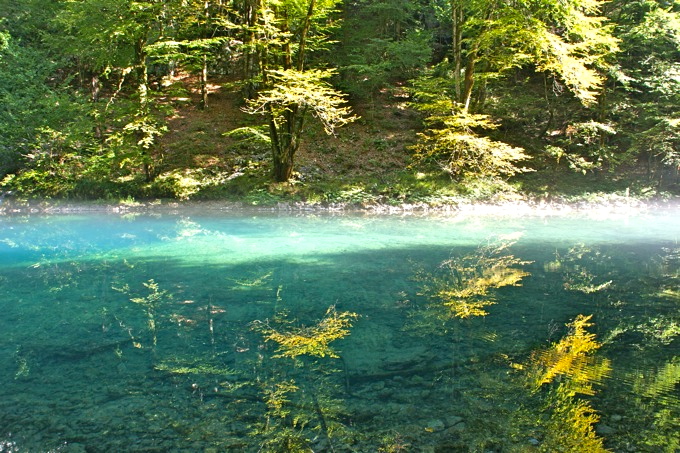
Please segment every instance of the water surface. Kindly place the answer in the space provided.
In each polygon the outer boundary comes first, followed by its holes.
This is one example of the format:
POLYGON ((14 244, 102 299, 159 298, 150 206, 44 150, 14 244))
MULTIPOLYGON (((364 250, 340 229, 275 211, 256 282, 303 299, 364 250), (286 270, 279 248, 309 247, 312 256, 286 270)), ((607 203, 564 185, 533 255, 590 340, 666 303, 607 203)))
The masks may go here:
POLYGON ((205 214, 189 209, 176 214, 91 214, 0 216, 0 379, 0 451, 555 451, 586 451, 577 446, 599 445, 613 451, 677 451, 680 411, 680 215, 676 210, 623 216, 573 217, 285 215, 250 212, 205 214), (345 319, 347 333, 328 343, 323 354, 286 352, 272 334, 319 340, 330 320, 345 319), (591 316, 579 332, 579 315, 591 316))

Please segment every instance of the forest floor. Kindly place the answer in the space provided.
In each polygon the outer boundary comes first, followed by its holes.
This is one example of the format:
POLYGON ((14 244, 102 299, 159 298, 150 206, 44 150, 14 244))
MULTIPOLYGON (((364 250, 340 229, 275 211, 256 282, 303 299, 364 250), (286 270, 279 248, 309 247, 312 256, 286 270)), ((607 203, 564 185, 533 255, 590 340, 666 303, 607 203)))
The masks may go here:
POLYGON ((177 79, 187 96, 175 104, 175 114, 169 118, 169 132, 162 138, 158 157, 161 186, 167 197, 182 200, 219 200, 257 206, 289 205, 356 206, 460 206, 475 203, 491 204, 526 203, 533 205, 594 204, 632 204, 673 198, 672 192, 664 192, 653 182, 647 183, 632 171, 623 176, 604 173, 583 174, 561 169, 546 173, 531 173, 509 182, 484 180, 456 182, 449 177, 412 168, 410 148, 424 124, 420 114, 408 106, 409 98, 406 88, 398 87, 378 93, 370 102, 358 104, 350 99, 350 105, 358 120, 338 130, 336 136, 328 136, 312 117, 307 120, 303 140, 295 159, 295 178, 287 183, 271 182, 268 144, 242 136, 229 136, 229 132, 239 128, 258 128, 265 135, 264 118, 245 114, 239 88, 223 79, 211 85, 207 108, 199 109, 199 95, 194 82, 188 79, 177 79))
POLYGON ((335 136, 327 135, 312 117, 307 120, 303 140, 295 158, 295 177, 291 183, 279 184, 270 182, 268 145, 252 138, 227 135, 236 128, 260 128, 265 118, 251 116, 242 111, 243 106, 239 90, 228 83, 211 86, 207 108, 199 109, 199 95, 191 81, 183 81, 189 89, 189 95, 176 106, 174 115, 169 118, 169 131, 162 139, 157 158, 160 162, 158 173, 176 184, 170 195, 180 199, 204 199, 225 198, 233 200, 244 198, 256 202, 255 198, 288 199, 292 201, 331 202, 336 198, 340 201, 372 201, 361 199, 361 192, 368 198, 379 196, 381 191, 388 191, 395 181, 403 179, 408 170, 410 155, 408 148, 415 140, 422 123, 422 119, 405 105, 409 97, 404 90, 399 88, 381 93, 370 103, 352 106, 353 113, 359 117, 356 121, 338 130, 335 136), (355 199, 351 199, 350 192, 355 194, 355 199))
MULTIPOLYGON (((330 136, 311 118, 307 120, 302 143, 295 157, 295 177, 288 183, 273 183, 270 174, 270 152, 268 144, 251 136, 228 134, 236 129, 247 128, 265 135, 264 118, 245 114, 240 89, 228 80, 216 81, 210 86, 207 109, 198 108, 200 97, 194 80, 180 77, 173 81, 174 95, 163 100, 174 111, 168 118, 168 131, 161 139, 154 157, 156 179, 138 194, 119 200, 108 200, 90 203, 90 207, 109 205, 125 210, 154 206, 173 206, 177 202, 201 202, 205 208, 210 205, 270 208, 289 210, 301 209, 394 211, 509 210, 521 212, 538 208, 547 212, 566 212, 586 209, 636 209, 669 204, 680 195, 680 179, 668 190, 632 172, 622 175, 590 173, 586 175, 561 169, 530 173, 510 181, 468 180, 461 182, 439 173, 412 167, 410 145, 414 144, 423 126, 423 119, 418 112, 408 106, 409 96, 406 88, 398 87, 378 93, 371 101, 361 104, 348 100, 358 120, 338 130, 336 136, 330 136)), ((15 209, 42 209, 35 206, 69 206, 69 202, 51 203, 0 200, 0 212, 15 209)))

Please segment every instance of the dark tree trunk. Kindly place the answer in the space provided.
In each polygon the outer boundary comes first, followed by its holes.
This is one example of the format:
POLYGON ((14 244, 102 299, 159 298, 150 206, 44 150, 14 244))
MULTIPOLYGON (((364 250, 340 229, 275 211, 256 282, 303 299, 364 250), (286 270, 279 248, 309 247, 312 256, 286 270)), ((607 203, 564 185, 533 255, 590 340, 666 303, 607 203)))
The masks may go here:
POLYGON ((258 20, 259 0, 247 0, 245 6, 245 21, 247 25, 243 40, 247 45, 243 60, 243 78, 245 82, 243 88, 243 94, 245 99, 252 99, 255 97, 257 90, 256 82, 254 81, 259 73, 260 67, 260 60, 257 48, 257 38, 255 30, 258 20))
POLYGON ((302 71, 304 67, 304 62, 306 50, 306 46, 307 36, 309 32, 311 21, 314 11, 316 3, 316 0, 310 0, 306 17, 302 28, 299 42, 299 46, 297 66, 297 71, 302 71))
POLYGON ((293 162, 292 157, 287 153, 285 152, 280 155, 275 154, 273 169, 273 177, 276 182, 286 182, 290 180, 292 176, 293 170, 293 162))
POLYGON ((294 157, 299 147, 299 140, 304 119, 305 111, 300 112, 298 108, 293 106, 286 112, 278 125, 270 118, 269 126, 272 143, 273 176, 276 182, 285 182, 291 179, 293 173, 294 163, 294 157))
POLYGON ((452 0, 451 5, 452 17, 452 52, 455 92, 457 102, 462 102, 461 91, 461 82, 462 56, 462 39, 463 17, 463 11, 462 6, 459 0, 452 0))

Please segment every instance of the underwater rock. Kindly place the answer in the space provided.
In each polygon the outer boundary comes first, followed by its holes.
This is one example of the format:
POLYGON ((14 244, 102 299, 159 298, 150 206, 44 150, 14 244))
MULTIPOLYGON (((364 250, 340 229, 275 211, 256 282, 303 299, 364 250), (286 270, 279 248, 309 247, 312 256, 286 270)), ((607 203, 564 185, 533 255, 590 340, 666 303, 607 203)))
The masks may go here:
POLYGON ((438 419, 436 419, 428 422, 425 429, 428 431, 435 432, 441 431, 445 429, 445 424, 442 420, 438 419))
POLYGON ((444 435, 447 437, 456 438, 466 429, 466 425, 464 422, 460 422, 448 428, 444 431, 444 435))
POLYGON ((600 435, 609 435, 617 433, 616 429, 604 424, 598 424, 595 429, 596 433, 600 435))
POLYGON ((463 422, 464 418, 459 416, 453 415, 451 415, 444 418, 447 427, 450 427, 458 424, 459 423, 463 422))
POLYGON ((384 389, 378 392, 377 395, 380 400, 385 400, 390 398, 394 393, 394 389, 391 389, 387 388, 389 389, 384 389))
POLYGON ((426 384, 426 382, 424 378, 423 377, 419 375, 416 375, 411 378, 411 384, 415 386, 417 386, 426 384))
POLYGON ((377 382, 370 387, 372 387, 372 391, 377 392, 378 392, 384 389, 385 387, 385 383, 384 381, 380 381, 378 382, 377 382))

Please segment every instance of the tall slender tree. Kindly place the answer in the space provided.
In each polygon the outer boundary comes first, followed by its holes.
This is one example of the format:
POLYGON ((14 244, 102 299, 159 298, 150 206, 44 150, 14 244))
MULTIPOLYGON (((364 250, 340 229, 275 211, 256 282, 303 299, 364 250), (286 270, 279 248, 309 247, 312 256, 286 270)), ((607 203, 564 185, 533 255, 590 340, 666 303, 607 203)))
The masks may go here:
POLYGON ((503 76, 512 68, 532 67, 539 72, 550 73, 561 79, 581 102, 587 105, 594 103, 604 77, 597 71, 605 64, 605 57, 617 49, 617 43, 603 17, 596 16, 603 2, 596 0, 560 0, 499 2, 495 0, 478 0, 467 2, 450 0, 450 17, 452 21, 452 62, 443 64, 429 78, 434 80, 422 80, 416 84, 416 97, 422 101, 419 107, 427 113, 429 130, 422 134, 420 143, 415 147, 417 158, 435 162, 450 174, 510 175, 520 170, 511 163, 528 157, 517 148, 479 136, 480 131, 497 127, 483 112, 485 81, 503 76), (477 86, 477 106, 472 100, 477 86))
POLYGON ((333 71, 306 69, 312 52, 324 46, 328 38, 328 28, 331 24, 331 19, 339 0, 262 0, 256 29, 258 53, 262 79, 265 89, 254 99, 249 102, 246 111, 255 114, 263 114, 267 118, 273 163, 273 176, 276 181, 284 182, 292 178, 295 154, 299 148, 306 116, 311 114, 322 123, 327 133, 333 133, 335 128, 353 120, 348 108, 342 105, 344 101, 342 94, 331 87, 328 82, 333 71))

